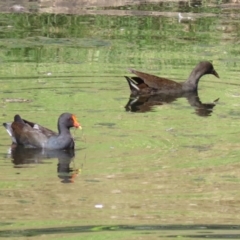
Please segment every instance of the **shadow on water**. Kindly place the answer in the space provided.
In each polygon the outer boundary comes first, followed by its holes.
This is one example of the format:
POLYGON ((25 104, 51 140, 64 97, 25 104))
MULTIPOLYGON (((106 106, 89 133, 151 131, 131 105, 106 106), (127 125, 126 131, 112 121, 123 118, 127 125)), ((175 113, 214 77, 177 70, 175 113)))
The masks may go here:
POLYGON ((240 239, 240 225, 112 225, 108 226, 94 225, 89 225, 87 226, 72 226, 62 227, 44 228, 40 228, 19 230, 6 230, 0 231, 0 237, 16 237, 37 236, 45 234, 65 234, 69 233, 106 232, 132 231, 136 232, 136 231, 142 234, 158 234, 158 237, 163 237, 174 238, 178 237, 193 238, 200 239, 198 238, 219 239, 240 239), (223 230, 226 232, 223 234, 219 233, 223 230))
POLYGON ((11 152, 12 164, 13 162, 15 168, 25 168, 30 166, 30 164, 36 164, 43 163, 43 160, 55 158, 59 159, 58 160, 57 169, 58 177, 61 179, 62 183, 69 183, 74 182, 74 180, 78 173, 79 173, 79 169, 70 166, 75 156, 75 152, 73 149, 65 150, 51 150, 43 149, 29 148, 25 148, 21 146, 17 146, 13 144, 11 148, 11 152))
POLYGON ((179 98, 186 98, 191 106, 195 108, 195 112, 197 115, 205 117, 210 116, 213 111, 213 109, 216 105, 217 101, 218 102, 219 98, 213 101, 213 103, 202 103, 199 97, 197 92, 193 92, 195 93, 175 94, 163 94, 139 96, 134 96, 130 95, 130 98, 128 102, 125 107, 126 111, 137 112, 147 112, 152 110, 154 106, 159 106, 163 105, 167 103, 171 103, 175 101, 179 98))

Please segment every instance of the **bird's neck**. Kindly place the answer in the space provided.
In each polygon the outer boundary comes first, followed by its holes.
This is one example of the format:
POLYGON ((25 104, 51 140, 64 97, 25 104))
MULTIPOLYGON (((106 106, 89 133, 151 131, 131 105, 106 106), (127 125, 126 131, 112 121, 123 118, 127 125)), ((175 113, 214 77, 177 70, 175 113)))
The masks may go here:
POLYGON ((188 78, 184 83, 185 87, 189 88, 189 90, 193 91, 197 91, 198 87, 198 83, 200 79, 204 74, 201 72, 195 69, 191 72, 191 73, 188 78))
POLYGON ((58 123, 58 129, 59 135, 69 134, 70 132, 69 128, 67 128, 64 124, 58 123))

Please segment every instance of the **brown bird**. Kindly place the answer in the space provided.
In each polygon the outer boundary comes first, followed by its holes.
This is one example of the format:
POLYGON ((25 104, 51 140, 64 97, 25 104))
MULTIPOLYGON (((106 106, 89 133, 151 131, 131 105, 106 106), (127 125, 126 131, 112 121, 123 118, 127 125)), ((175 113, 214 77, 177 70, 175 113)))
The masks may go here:
POLYGON ((49 149, 74 149, 74 141, 71 135, 70 131, 70 127, 81 128, 81 127, 77 120, 75 115, 68 113, 64 113, 59 116, 58 122, 58 133, 57 133, 38 124, 22 119, 19 115, 15 115, 13 123, 3 123, 3 125, 7 130, 12 139, 13 143, 18 145, 22 145, 26 147, 42 148, 49 149))
POLYGON ((133 69, 130 69, 130 72, 138 76, 136 77, 129 77, 125 76, 128 82, 132 94, 137 95, 145 95, 161 93, 169 94, 174 93, 179 93, 192 92, 197 91, 198 87, 198 83, 201 77, 206 74, 212 74, 219 78, 218 73, 214 69, 213 65, 207 61, 203 61, 198 64, 192 71, 190 75, 186 81, 182 83, 177 82, 164 78, 145 73, 137 71, 133 69))

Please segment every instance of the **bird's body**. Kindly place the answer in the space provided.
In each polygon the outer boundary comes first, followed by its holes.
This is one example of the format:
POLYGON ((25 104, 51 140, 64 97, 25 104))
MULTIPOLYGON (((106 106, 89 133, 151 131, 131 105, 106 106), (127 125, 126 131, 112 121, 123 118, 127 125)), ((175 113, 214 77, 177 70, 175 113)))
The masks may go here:
POLYGON ((130 72, 136 75, 138 77, 129 77, 125 76, 128 82, 132 94, 137 95, 151 94, 164 93, 168 94, 175 93, 181 93, 197 91, 198 87, 198 83, 201 77, 206 74, 212 74, 219 78, 217 73, 214 69, 212 64, 206 61, 204 62, 200 62, 192 71, 190 75, 186 81, 182 83, 176 82, 172 80, 160 77, 146 73, 134 70, 135 69, 130 69, 130 72))
POLYGON ((80 128, 80 124, 77 121, 76 116, 69 113, 64 113, 59 116, 58 122, 58 133, 55 132, 38 124, 22 119, 19 115, 15 115, 13 123, 3 123, 3 127, 4 126, 11 137, 13 143, 19 145, 23 145, 26 147, 42 148, 51 149, 74 149, 74 141, 72 137, 70 132, 70 128, 73 127, 80 128))

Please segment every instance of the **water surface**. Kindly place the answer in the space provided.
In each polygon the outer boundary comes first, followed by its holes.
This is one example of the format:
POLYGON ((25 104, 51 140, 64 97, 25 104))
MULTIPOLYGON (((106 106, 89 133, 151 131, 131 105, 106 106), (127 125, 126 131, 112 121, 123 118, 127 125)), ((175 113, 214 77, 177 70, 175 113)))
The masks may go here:
POLYGON ((1 37, 0 41, 1 51, 0 83, 1 87, 1 122, 11 121, 16 113, 27 119, 55 130, 58 116, 64 112, 75 113, 84 131, 72 131, 76 141, 76 151, 69 153, 50 153, 46 151, 17 149, 13 153, 9 152, 11 141, 4 128, 0 129, 0 157, 2 173, 0 177, 1 224, 0 237, 24 239, 28 236, 37 238, 56 239, 165 239, 180 237, 184 239, 207 238, 217 239, 240 238, 238 208, 240 196, 238 189, 240 180, 239 165, 239 88, 239 23, 238 5, 227 2, 193 2, 192 5, 175 2, 114 6, 97 6, 74 13, 75 6, 65 9, 59 4, 52 8, 46 5, 33 7, 22 1, 26 11, 16 12, 7 5, 1 6, 0 22, 1 37), (179 81, 184 81, 198 61, 211 60, 221 79, 208 74, 200 80, 198 94, 174 99, 168 97, 140 99, 131 99, 127 83, 123 76, 128 75, 128 68, 133 68, 179 81), (179 11, 184 18, 179 20, 179 11))

